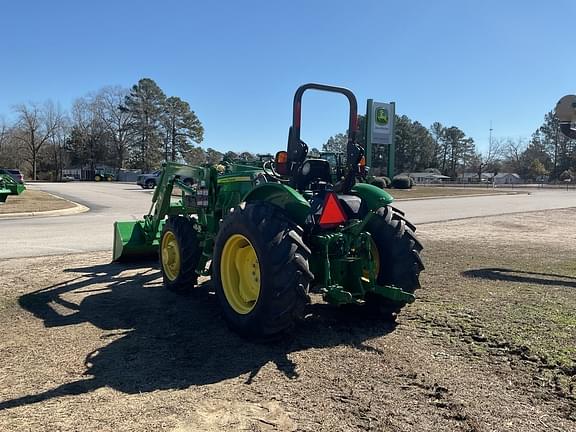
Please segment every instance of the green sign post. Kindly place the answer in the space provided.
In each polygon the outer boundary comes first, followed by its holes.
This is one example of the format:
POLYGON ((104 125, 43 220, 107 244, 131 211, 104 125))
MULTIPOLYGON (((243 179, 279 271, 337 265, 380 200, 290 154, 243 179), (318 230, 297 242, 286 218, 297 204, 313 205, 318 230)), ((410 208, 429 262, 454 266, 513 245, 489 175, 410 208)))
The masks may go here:
POLYGON ((385 103, 375 102, 371 99, 368 99, 366 113, 366 150, 365 148, 367 164, 372 168, 374 163, 374 150, 375 146, 383 146, 387 148, 387 176, 392 178, 394 174, 395 154, 394 131, 395 102, 385 103))

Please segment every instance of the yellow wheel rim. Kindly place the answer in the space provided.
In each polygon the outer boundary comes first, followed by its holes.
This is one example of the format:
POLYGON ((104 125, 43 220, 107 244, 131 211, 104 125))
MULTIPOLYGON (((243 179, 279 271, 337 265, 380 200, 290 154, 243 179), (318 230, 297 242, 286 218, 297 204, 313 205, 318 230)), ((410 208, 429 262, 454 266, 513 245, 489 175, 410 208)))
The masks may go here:
POLYGON ((224 294, 229 304, 233 310, 240 314, 246 314, 252 311, 259 297, 261 284, 260 269, 258 257, 254 248, 248 239, 242 235, 238 234, 233 234, 226 242, 223 248, 221 259, 220 273, 224 294))
POLYGON ((166 276, 170 281, 174 281, 179 276, 181 265, 181 260, 179 246, 176 237, 172 231, 166 231, 162 239, 161 246, 162 267, 166 276))
MULTIPOLYGON (((380 257, 378 249, 376 244, 372 238, 370 238, 370 250, 372 259, 372 263, 374 270, 375 277, 377 278, 379 274, 380 266, 380 257)), ((363 272, 363 277, 369 280, 370 275, 369 268, 365 268, 363 272)))

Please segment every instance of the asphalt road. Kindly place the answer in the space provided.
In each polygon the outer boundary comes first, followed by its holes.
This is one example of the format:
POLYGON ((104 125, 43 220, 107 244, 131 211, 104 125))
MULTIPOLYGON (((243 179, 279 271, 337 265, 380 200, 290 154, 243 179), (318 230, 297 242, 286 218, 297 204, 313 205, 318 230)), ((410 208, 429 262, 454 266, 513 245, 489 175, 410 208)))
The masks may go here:
POLYGON ((151 193, 142 189, 136 185, 117 183, 71 182, 69 183, 36 183, 27 185, 28 188, 46 191, 87 206, 91 211, 69 216, 43 217, 23 217, 12 219, 0 219, 0 258, 51 255, 92 251, 111 250, 113 239, 113 222, 119 220, 132 220, 141 219, 148 211, 151 204, 151 193))
MULTIPOLYGON (((49 217, 32 217, 9 219, 0 219, 0 258, 52 255, 59 254, 106 250, 112 250, 113 232, 113 222, 119 220, 134 220, 139 219, 148 212, 151 202, 151 194, 135 185, 111 183, 72 182, 70 183, 37 183, 28 186, 32 189, 38 189, 53 193, 82 204, 90 208, 89 212, 69 216, 49 217)), ((394 204, 406 212, 408 218, 415 224, 422 224, 457 219, 523 212, 530 212, 553 209, 576 207, 576 190, 544 190, 531 190, 531 194, 482 196, 455 198, 442 198, 406 201, 399 201, 394 204)))

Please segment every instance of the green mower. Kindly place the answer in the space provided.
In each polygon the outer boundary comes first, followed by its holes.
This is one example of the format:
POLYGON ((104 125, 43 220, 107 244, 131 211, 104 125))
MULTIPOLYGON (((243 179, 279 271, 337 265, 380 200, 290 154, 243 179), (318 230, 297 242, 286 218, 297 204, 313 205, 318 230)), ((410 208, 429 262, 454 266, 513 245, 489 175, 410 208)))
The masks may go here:
POLYGON ((193 290, 200 276, 210 276, 225 319, 231 329, 246 337, 261 340, 276 338, 290 330, 303 315, 311 292, 321 293, 325 301, 334 305, 357 304, 375 311, 392 320, 403 306, 414 301, 414 292, 419 286, 419 274, 424 268, 420 255, 422 246, 416 237, 414 225, 407 221, 403 212, 391 206, 393 199, 386 191, 365 182, 364 149, 356 143, 357 123, 357 100, 349 89, 319 84, 305 84, 296 91, 293 104, 293 122, 289 132, 287 151, 279 151, 273 160, 256 161, 252 164, 232 163, 217 167, 197 167, 171 163, 165 163, 152 199, 151 211, 141 221, 115 222, 114 260, 128 260, 158 252, 164 285, 169 290, 181 293, 193 290), (306 90, 318 90, 343 94, 350 102, 346 167, 337 182, 329 163, 324 159, 307 158, 308 147, 300 138, 302 96, 306 90), (183 182, 184 178, 194 178, 192 186, 183 182))

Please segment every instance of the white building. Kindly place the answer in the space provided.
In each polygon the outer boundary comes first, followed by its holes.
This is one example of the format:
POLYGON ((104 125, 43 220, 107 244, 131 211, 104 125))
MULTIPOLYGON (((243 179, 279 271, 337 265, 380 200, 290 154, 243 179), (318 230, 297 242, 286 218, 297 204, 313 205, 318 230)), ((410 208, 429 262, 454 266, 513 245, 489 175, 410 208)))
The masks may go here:
POLYGON ((450 177, 438 174, 426 172, 416 172, 412 173, 408 173, 408 176, 412 178, 416 184, 436 184, 441 183, 445 180, 450 180, 450 177))
POLYGON ((496 185, 501 184, 515 184, 522 183, 522 180, 518 174, 514 173, 498 173, 498 174, 494 176, 494 182, 496 185))

